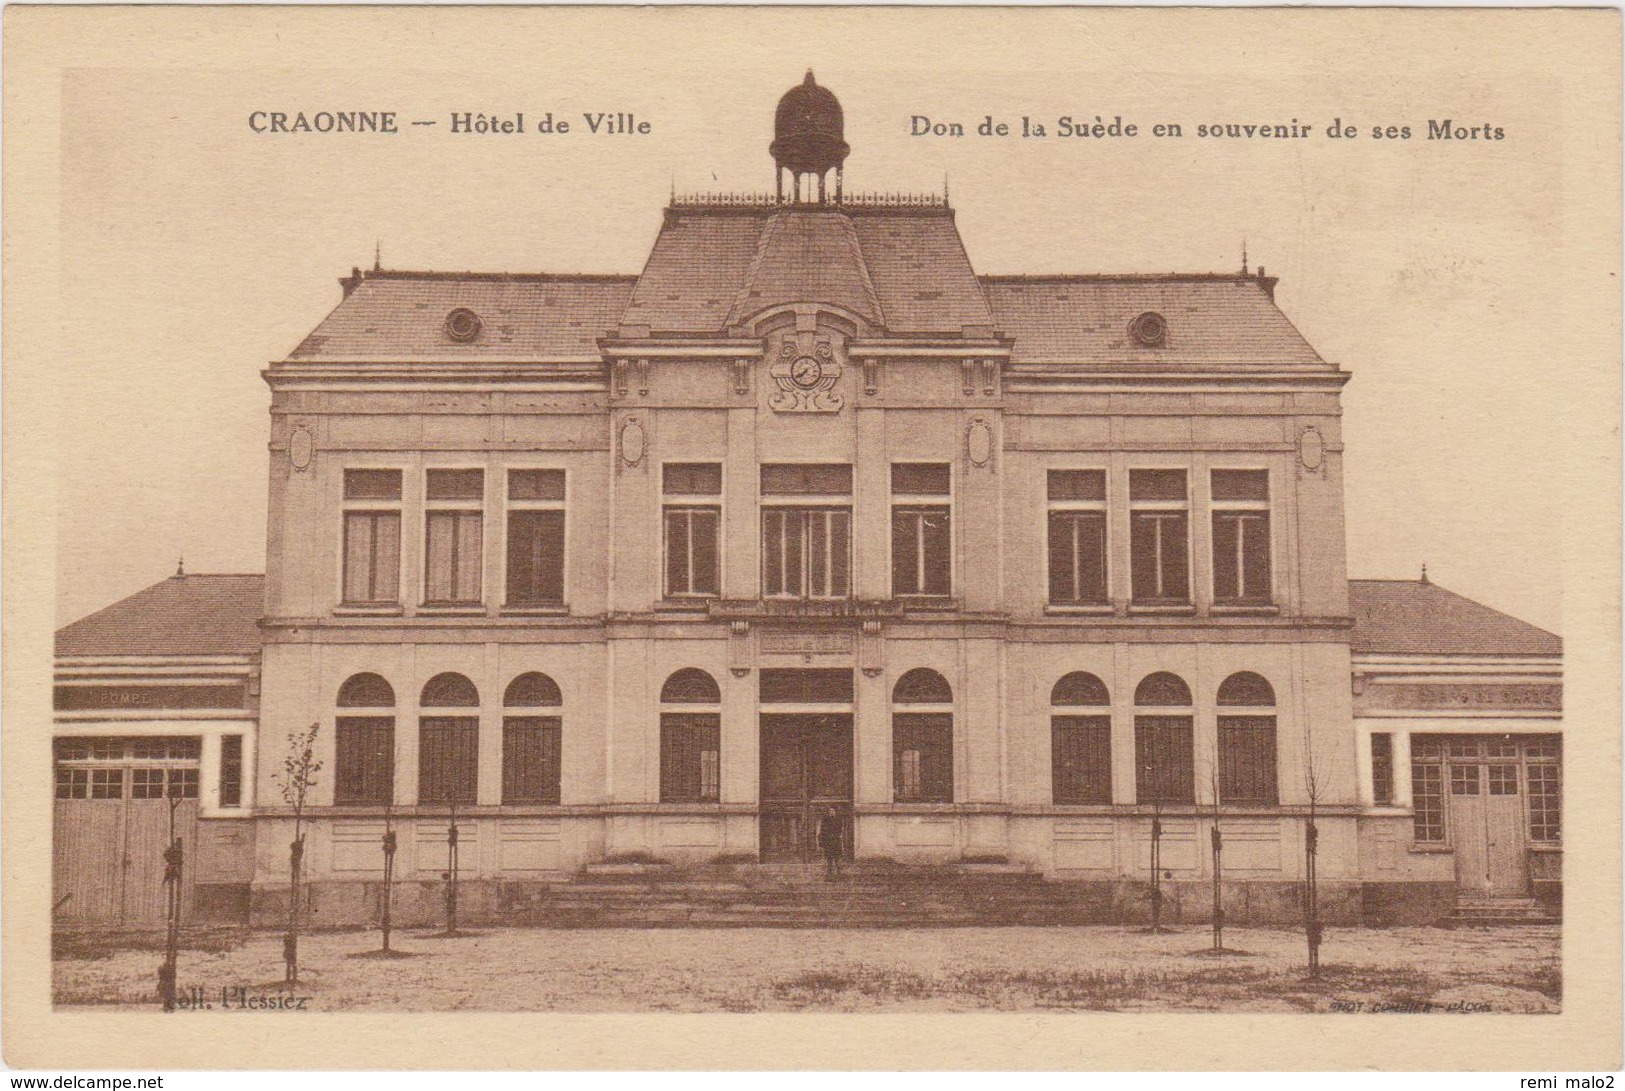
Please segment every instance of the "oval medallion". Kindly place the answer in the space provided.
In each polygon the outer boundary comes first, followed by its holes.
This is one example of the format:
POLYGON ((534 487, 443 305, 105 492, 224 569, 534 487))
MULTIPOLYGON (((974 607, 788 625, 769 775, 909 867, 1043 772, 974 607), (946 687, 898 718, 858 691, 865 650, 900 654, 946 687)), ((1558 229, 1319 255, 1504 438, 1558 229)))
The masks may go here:
POLYGON ((645 438, 643 427, 635 417, 627 421, 622 427, 620 435, 621 441, 621 452, 623 461, 629 465, 639 464, 644 454, 645 438))
POLYGON ((978 417, 971 422, 967 435, 967 453, 972 464, 978 467, 986 465, 992 454, 993 435, 991 428, 985 419, 978 417))
POLYGON ((1324 440, 1317 428, 1312 426, 1305 429, 1300 435, 1300 462, 1305 469, 1312 471, 1318 470, 1323 462, 1324 450, 1324 440))
POLYGON ((302 472, 309 468, 313 453, 313 438, 311 432, 303 424, 293 430, 289 442, 289 459, 294 470, 302 472))

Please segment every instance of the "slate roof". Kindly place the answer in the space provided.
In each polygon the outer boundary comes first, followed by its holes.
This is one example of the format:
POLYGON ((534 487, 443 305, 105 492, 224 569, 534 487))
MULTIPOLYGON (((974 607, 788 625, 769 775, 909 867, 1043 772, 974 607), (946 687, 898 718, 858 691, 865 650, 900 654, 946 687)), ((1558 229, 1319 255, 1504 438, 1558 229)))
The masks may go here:
POLYGON ((1190 275, 1009 277, 991 276, 981 278, 1001 332, 1014 340, 1012 363, 1141 364, 1150 366, 1243 364, 1327 366, 1273 301, 1270 279, 1229 274, 1190 275), (1143 346, 1129 336, 1130 322, 1147 311, 1161 314, 1167 322, 1166 345, 1154 348, 1143 346))
POLYGON ((264 613, 264 575, 197 575, 173 576, 58 630, 55 637, 56 655, 116 656, 133 655, 173 656, 258 654, 261 640, 258 622, 264 613))
POLYGON ((390 359, 421 357, 478 359, 492 357, 599 358, 598 339, 616 328, 636 278, 625 276, 579 276, 430 273, 373 270, 289 356, 290 360, 367 356, 390 359), (447 315, 458 306, 473 310, 484 323, 479 338, 465 344, 451 340, 444 330, 447 315))
POLYGON ((844 307, 893 332, 960 334, 968 327, 992 327, 993 317, 959 237, 950 209, 917 207, 829 209, 695 206, 671 207, 622 320, 624 326, 648 327, 653 332, 699 333, 721 331, 777 304, 819 300, 844 307))
POLYGON ((1440 655, 1560 656, 1562 652, 1561 637, 1433 584, 1417 580, 1350 580, 1350 600, 1354 623, 1350 647, 1354 653, 1440 655))

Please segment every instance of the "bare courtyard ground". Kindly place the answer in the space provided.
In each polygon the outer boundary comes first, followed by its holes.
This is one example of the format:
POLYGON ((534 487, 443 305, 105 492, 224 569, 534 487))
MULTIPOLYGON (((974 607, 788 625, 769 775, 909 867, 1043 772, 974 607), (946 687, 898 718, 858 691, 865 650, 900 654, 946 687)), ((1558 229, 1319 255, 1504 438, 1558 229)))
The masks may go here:
MULTIPOLYGON (((178 980, 219 1010, 222 989, 245 987, 250 995, 307 997, 305 1010, 396 1011, 1017 1011, 1050 1010, 1320 1012, 1327 1011, 1556 1012, 1561 998, 1559 930, 1548 926, 1450 930, 1421 928, 1331 930, 1326 937, 1319 980, 1307 978, 1303 934, 1284 930, 1227 928, 1225 955, 1210 952, 1210 932, 1191 926, 1156 935, 1134 927, 1096 927, 907 930, 667 929, 563 930, 491 929, 449 940, 418 931, 398 934, 395 942, 410 958, 356 957, 379 947, 377 932, 337 932, 302 937, 300 984, 282 986, 281 936, 263 933, 198 938, 180 957, 178 980)), ((150 944, 59 941, 53 976, 54 1000, 60 1006, 152 1008, 160 952, 150 944)))

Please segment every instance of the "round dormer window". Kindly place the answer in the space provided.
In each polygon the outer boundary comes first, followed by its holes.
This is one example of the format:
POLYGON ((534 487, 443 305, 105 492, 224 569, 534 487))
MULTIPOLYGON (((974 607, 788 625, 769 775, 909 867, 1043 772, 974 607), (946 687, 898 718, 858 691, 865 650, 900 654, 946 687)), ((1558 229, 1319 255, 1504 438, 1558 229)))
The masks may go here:
POLYGON ((1129 330, 1131 336, 1138 344, 1148 347, 1161 347, 1165 345, 1167 336, 1167 322, 1159 313, 1147 311, 1139 315, 1130 323, 1129 330))
POLYGON ((444 324, 444 329, 447 336, 454 341, 466 343, 476 340, 480 334, 482 327, 482 321, 474 311, 466 308, 456 308, 449 313, 444 324))

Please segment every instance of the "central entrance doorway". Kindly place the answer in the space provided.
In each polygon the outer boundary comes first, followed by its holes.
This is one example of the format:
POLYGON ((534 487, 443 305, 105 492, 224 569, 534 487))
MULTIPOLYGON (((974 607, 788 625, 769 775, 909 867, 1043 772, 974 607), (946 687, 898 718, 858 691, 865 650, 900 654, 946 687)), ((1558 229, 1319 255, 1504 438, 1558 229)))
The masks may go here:
POLYGON ((760 850, 762 860, 810 860, 821 856, 818 840, 818 824, 825 814, 833 812, 841 823, 844 856, 852 856, 853 718, 850 713, 763 714, 760 719, 760 802, 761 809, 760 850))

